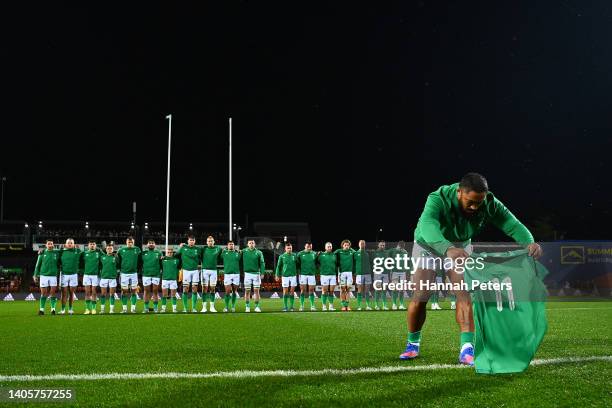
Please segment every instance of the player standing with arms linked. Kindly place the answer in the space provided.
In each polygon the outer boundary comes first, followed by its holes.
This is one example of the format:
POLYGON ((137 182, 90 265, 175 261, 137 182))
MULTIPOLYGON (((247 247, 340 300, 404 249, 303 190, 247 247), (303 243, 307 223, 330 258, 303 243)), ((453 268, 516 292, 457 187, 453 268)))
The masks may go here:
POLYGON ((182 295, 183 313, 188 313, 188 299, 190 288, 191 290, 191 311, 195 313, 196 311, 198 287, 200 277, 199 266, 201 262, 201 249, 195 245, 196 241, 194 235, 188 235, 188 242, 186 246, 182 242, 176 255, 181 260, 183 271, 182 277, 183 291, 182 295))
POLYGON ((261 312, 260 305, 260 295, 261 277, 265 272, 265 263, 263 254, 260 250, 255 248, 255 242, 253 239, 249 239, 247 243, 247 248, 242 251, 242 261, 244 273, 245 301, 246 303, 245 312, 250 312, 251 286, 253 286, 254 295, 253 296, 255 307, 255 312, 261 312))
POLYGON ((138 268, 141 262, 140 258, 141 252, 140 248, 134 247, 134 238, 130 236, 126 238, 126 245, 117 251, 117 265, 120 272, 122 314, 127 313, 127 308, 128 298, 131 302, 130 313, 136 313, 136 303, 137 301, 136 290, 138 286, 138 268))

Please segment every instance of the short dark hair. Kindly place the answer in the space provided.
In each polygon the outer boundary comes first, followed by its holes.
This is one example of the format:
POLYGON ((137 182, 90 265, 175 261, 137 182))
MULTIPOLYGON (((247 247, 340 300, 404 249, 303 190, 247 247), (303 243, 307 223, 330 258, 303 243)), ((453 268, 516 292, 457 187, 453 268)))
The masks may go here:
POLYGON ((229 240, 227 243, 227 244, 231 243, 235 243, 234 242, 233 240, 229 240))
POLYGON ((89 244, 94 243, 95 245, 96 241, 94 240, 89 240, 88 242, 89 244))
POLYGON ((189 239, 195 239, 195 236, 191 234, 190 234, 186 237, 189 239))
POLYGON ((153 239, 149 239, 148 238, 147 243, 151 243, 155 244, 155 240, 153 239))
POLYGON ((51 242, 52 244, 54 242, 53 239, 49 239, 51 238, 47 239, 46 239, 45 243, 51 242))
POLYGON ((290 246, 292 246, 292 243, 290 242, 286 242, 285 245, 285 247, 290 246))
POLYGON ((487 181, 484 176, 478 173, 470 172, 463 176, 459 184, 459 187, 467 192, 473 191, 479 193, 488 192, 488 185, 487 181))
POLYGON ((305 245, 312 245, 312 242, 311 241, 307 241, 306 240, 305 245))
POLYGON ((129 240, 134 241, 134 238, 132 236, 128 236, 126 239, 127 242, 129 240))

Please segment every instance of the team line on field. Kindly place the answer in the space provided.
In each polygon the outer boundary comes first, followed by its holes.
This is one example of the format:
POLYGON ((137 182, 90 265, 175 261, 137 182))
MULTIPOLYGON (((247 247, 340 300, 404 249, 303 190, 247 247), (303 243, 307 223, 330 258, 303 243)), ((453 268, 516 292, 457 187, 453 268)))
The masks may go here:
MULTIPOLYGON (((93 374, 62 374, 40 375, 16 375, 0 376, 0 382, 60 381, 120 380, 163 379, 173 378, 194 379, 221 378, 247 378, 270 377, 310 377, 328 375, 348 376, 352 375, 406 372, 413 371, 431 371, 449 369, 465 369, 469 367, 457 364, 432 364, 430 365, 396 366, 368 367, 351 369, 290 370, 265 370, 259 371, 245 370, 202 373, 173 372, 157 373, 115 373, 93 374)), ((612 362, 612 355, 604 356, 567 357, 547 359, 536 359, 531 362, 531 366, 538 366, 571 363, 593 362, 600 361, 612 362)))

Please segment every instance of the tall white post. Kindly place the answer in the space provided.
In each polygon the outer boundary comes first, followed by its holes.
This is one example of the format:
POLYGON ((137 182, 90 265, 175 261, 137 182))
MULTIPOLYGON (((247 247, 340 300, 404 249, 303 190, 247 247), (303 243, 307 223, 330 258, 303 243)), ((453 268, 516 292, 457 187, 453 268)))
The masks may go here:
POLYGON ((167 183, 166 206, 166 212, 165 245, 165 249, 169 248, 168 247, 169 241, 169 211, 170 189, 170 185, 171 163, 171 141, 172 119, 172 115, 170 114, 165 117, 169 120, 168 125, 168 146, 167 169, 167 183))
POLYGON ((232 240, 233 225, 232 214, 232 119, 230 116, 229 121, 229 240, 232 240))

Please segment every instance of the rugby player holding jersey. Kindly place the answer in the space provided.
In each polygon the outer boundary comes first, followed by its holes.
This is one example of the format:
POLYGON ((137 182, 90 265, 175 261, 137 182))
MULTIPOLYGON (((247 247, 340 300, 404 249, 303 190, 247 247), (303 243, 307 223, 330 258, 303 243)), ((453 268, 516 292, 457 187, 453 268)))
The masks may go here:
POLYGON ((261 312, 260 303, 260 295, 261 277, 265 272, 265 263, 263 254, 260 250, 255 248, 255 242, 253 239, 249 239, 247 243, 247 248, 241 252, 244 275, 245 299, 245 312, 250 312, 251 287, 252 285, 254 293, 253 298, 255 306, 255 312, 261 312))
POLYGON ((62 307, 60 314, 65 314, 66 299, 68 299, 69 309, 68 314, 73 315, 73 303, 76 289, 78 285, 78 272, 80 264, 80 255, 81 251, 75 247, 74 239, 68 238, 65 243, 64 248, 60 250, 61 264, 61 280, 60 284, 62 289, 61 300, 62 307))
POLYGON ((315 304, 315 297, 314 292, 316 285, 316 270, 317 272, 316 260, 317 254, 312 249, 312 242, 306 242, 303 251, 300 251, 297 255, 297 269, 299 277, 300 291, 300 311, 304 311, 305 299, 306 294, 308 294, 310 305, 310 311, 316 311, 315 304))
POLYGON ((188 313, 188 299, 190 288, 191 290, 191 311, 195 313, 196 311, 198 287, 200 279, 199 267, 201 262, 201 249, 195 245, 196 241, 194 235, 188 235, 188 242, 186 246, 181 242, 179 250, 176 254, 181 260, 183 271, 182 277, 183 291, 182 295, 183 313, 188 313))
POLYGON ((86 309, 84 313, 85 315, 96 314, 96 308, 97 300, 96 289, 99 284, 99 278, 100 264, 102 253, 96 247, 96 242, 91 240, 88 243, 88 249, 80 254, 80 264, 81 268, 84 272, 83 277, 83 285, 85 289, 85 295, 86 309))
POLYGON ((45 308, 47 297, 50 300, 51 314, 55 315, 56 311, 55 307, 57 302, 56 294, 57 286, 57 278, 61 267, 60 252, 54 249, 53 240, 49 239, 45 243, 46 249, 40 252, 38 256, 34 272, 34 280, 40 287, 39 315, 44 315, 45 308))
POLYGON ((109 312, 114 314, 115 293, 117 285, 117 277, 119 270, 117 259, 117 257, 114 253, 114 244, 108 243, 105 249, 105 254, 102 255, 100 261, 101 265, 99 287, 100 285, 100 313, 102 314, 105 312, 106 296, 109 295, 110 308, 109 312))
POLYGON ((319 252, 317 256, 317 264, 319 265, 320 275, 320 280, 322 288, 322 311, 328 311, 326 310, 335 311, 333 303, 334 299, 334 292, 337 281, 337 274, 338 270, 337 265, 337 255, 332 251, 333 247, 331 243, 327 242, 325 245, 325 252, 319 252), (329 300, 329 308, 327 305, 329 300))
POLYGON ((147 243, 147 248, 141 254, 142 279, 144 291, 143 297, 144 303, 143 313, 148 313, 149 311, 150 300, 153 299, 153 309, 154 313, 158 313, 158 290, 160 282, 162 252, 156 249, 156 245, 154 239, 149 239, 147 243))
POLYGON ((166 255, 162 259, 162 280, 161 284, 162 290, 162 303, 161 312, 165 314, 166 310, 167 300, 171 297, 172 307, 172 312, 177 313, 177 304, 176 293, 178 286, 177 282, 179 271, 182 267, 180 258, 174 256, 174 251, 170 246, 166 250, 166 255))
POLYGON ((225 291, 224 302, 225 306, 223 311, 227 313, 230 309, 230 302, 231 304, 231 311, 235 313, 235 308, 237 297, 237 291, 240 285, 240 267, 241 255, 240 251, 236 250, 233 241, 228 241, 227 246, 228 247, 221 252, 221 261, 223 265, 224 283, 225 291))
POLYGON ((122 313, 127 313, 127 307, 128 299, 131 300, 130 312, 135 314, 137 298, 136 292, 138 285, 138 268, 140 264, 141 249, 134 246, 134 238, 130 236, 126 240, 126 245, 117 251, 117 265, 120 272, 121 293, 122 313))
POLYGON ((349 290, 353 283, 354 259, 354 250, 352 249, 350 240, 346 239, 341 242, 341 249, 336 250, 335 253, 337 257, 337 264, 339 268, 340 298, 341 299, 342 311, 350 311, 349 302, 349 290))
POLYGON ((356 286, 358 291, 357 298, 357 310, 362 311, 362 303, 365 297, 366 310, 373 310, 370 306, 370 288, 372 283, 372 279, 370 259, 370 255, 366 248, 366 244, 365 240, 359 240, 359 249, 354 253, 355 275, 356 286))
POLYGON ((285 245, 285 253, 279 256, 275 273, 275 278, 277 282, 282 278, 283 300, 283 312, 294 311, 295 291, 297 284, 297 255, 292 250, 292 244, 287 242, 285 245))
POLYGON ((221 246, 216 246, 214 238, 211 236, 207 236, 207 245, 202 250, 202 299, 203 303, 201 312, 203 313, 207 312, 206 303, 208 298, 210 312, 217 313, 214 305, 215 299, 215 292, 217 281, 217 266, 219 263, 222 250, 221 246))

